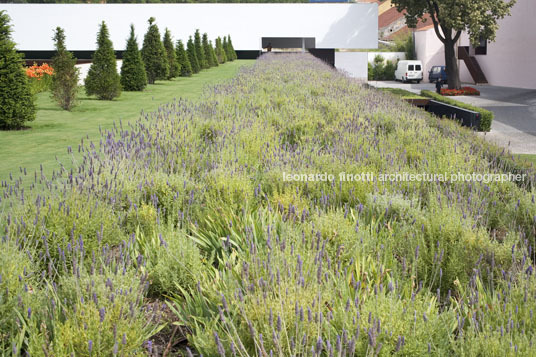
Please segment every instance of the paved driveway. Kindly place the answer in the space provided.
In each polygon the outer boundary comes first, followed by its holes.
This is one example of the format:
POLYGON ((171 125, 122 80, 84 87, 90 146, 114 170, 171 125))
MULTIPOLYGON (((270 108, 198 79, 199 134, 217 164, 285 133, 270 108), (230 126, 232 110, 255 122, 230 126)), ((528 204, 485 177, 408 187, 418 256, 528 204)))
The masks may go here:
MULTIPOLYGON (((481 92, 481 96, 459 96, 454 98, 460 101, 485 108, 494 112, 495 116, 490 133, 481 133, 478 135, 483 135, 489 140, 509 149, 512 153, 527 154, 536 154, 536 90, 525 89, 484 85, 475 86, 481 92)), ((370 86, 383 87, 399 88, 418 93, 423 89, 431 90, 435 91, 435 85, 430 83, 414 84, 405 84, 397 82, 385 81, 369 81, 370 86)))

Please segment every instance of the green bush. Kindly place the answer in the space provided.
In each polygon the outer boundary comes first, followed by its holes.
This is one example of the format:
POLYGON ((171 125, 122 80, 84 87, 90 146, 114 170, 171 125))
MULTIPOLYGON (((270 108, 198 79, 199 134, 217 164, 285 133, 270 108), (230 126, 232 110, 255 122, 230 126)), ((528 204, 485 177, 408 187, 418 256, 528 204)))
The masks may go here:
POLYGON ((35 264, 30 260, 29 255, 17 247, 14 242, 8 241, 0 240, 0 354, 5 355, 10 355, 13 350, 18 351, 13 354, 17 356, 23 346, 24 332, 20 327, 25 325, 30 317, 28 309, 37 311, 39 306, 35 304, 36 300, 36 293, 39 288, 38 279, 35 275, 37 270, 35 264))
POLYGON ((176 56, 180 66, 180 76, 183 77, 188 77, 192 75, 192 66, 190 62, 189 57, 184 47, 183 41, 179 40, 177 41, 176 50, 176 56))
POLYGON ((15 45, 11 38, 11 28, 9 22, 9 17, 4 11, 0 11, 0 129, 19 129, 24 127, 25 123, 35 119, 35 110, 34 97, 31 91, 22 63, 22 57, 16 52, 15 45))
POLYGON ((96 95, 99 100, 111 100, 120 96, 121 90, 120 76, 117 71, 117 63, 115 54, 111 40, 109 38, 109 33, 104 20, 101 24, 97 39, 97 48, 93 56, 92 62, 85 80, 85 88, 87 96, 96 95))
POLYGON ((166 51, 169 68, 169 71, 167 79, 171 79, 180 76, 180 65, 177 59, 175 48, 172 40, 170 31, 166 28, 163 40, 163 44, 166 51))
POLYGON ((92 273, 81 266, 75 271, 60 278, 57 285, 48 287, 47 295, 48 307, 39 313, 43 320, 42 324, 30 324, 30 335, 28 351, 31 355, 70 356, 146 356, 146 341, 158 330, 156 326, 159 311, 145 311, 142 306, 145 293, 144 280, 120 263, 118 266, 99 266, 92 273))
POLYGON ((183 232, 171 229, 165 229, 164 233, 158 234, 156 232, 149 234, 140 233, 136 235, 136 248, 133 255, 134 260, 139 255, 143 256, 144 260, 144 269, 147 273, 150 284, 149 291, 153 297, 179 295, 184 291, 189 291, 195 288, 196 284, 204 273, 208 268, 203 263, 204 259, 194 241, 183 232))
POLYGON ((426 90, 422 90, 421 95, 438 101, 444 103, 462 108, 473 111, 481 113, 480 125, 478 129, 480 131, 488 132, 491 130, 491 126, 494 116, 493 112, 479 107, 473 106, 469 104, 463 103, 454 99, 445 97, 441 95, 431 91, 426 90))
POLYGON ((396 66, 393 62, 389 61, 385 61, 384 57, 380 55, 376 55, 374 59, 374 64, 368 63, 368 76, 369 80, 395 80, 395 74, 396 66))
POLYGON ((142 57, 145 67, 147 78, 149 84, 154 84, 155 80, 159 79, 163 80, 168 78, 169 70, 169 65, 167 59, 166 50, 164 47, 160 38, 160 33, 156 24, 154 24, 155 18, 151 17, 148 21, 149 23, 149 27, 145 35, 142 50, 142 57))
POLYGON ((139 51, 134 29, 134 25, 131 25, 130 35, 127 41, 126 49, 123 55, 123 60, 121 70, 121 85, 124 91, 143 91, 147 84, 147 78, 144 65, 142 60, 140 51, 139 51))
POLYGON ((71 110, 76 104, 76 99, 78 91, 79 74, 79 70, 76 66, 76 60, 71 52, 67 51, 65 44, 65 37, 64 30, 58 26, 55 30, 54 37, 55 47, 56 53, 52 60, 52 64, 55 73, 53 77, 51 86, 52 96, 63 110, 71 110))

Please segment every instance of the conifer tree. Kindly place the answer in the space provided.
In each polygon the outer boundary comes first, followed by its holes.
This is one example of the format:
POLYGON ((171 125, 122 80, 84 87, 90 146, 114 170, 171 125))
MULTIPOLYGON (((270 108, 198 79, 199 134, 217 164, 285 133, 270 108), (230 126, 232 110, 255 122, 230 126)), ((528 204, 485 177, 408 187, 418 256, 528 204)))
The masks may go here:
POLYGON ((232 62, 233 61, 237 59, 237 56, 234 48, 232 42, 230 35, 229 34, 227 38, 228 52, 228 60, 229 58, 232 62))
POLYGON ((225 51, 223 47, 222 40, 219 36, 216 40, 216 47, 215 52, 219 63, 221 64, 226 62, 227 60, 225 51))
POLYGON ((96 95, 99 100, 111 100, 119 96, 121 92, 120 76, 117 71, 116 57, 111 40, 109 38, 109 33, 104 20, 101 24, 97 39, 97 48, 93 56, 93 60, 85 80, 85 89, 87 95, 96 95))
POLYGON ((204 52, 204 49, 202 44, 201 37, 199 30, 197 29, 194 35, 194 43, 196 55, 199 63, 200 69, 204 69, 209 68, 208 62, 204 52))
POLYGON ((192 75, 192 67, 184 46, 183 42, 179 39, 176 46, 176 53, 177 59, 180 65, 180 76, 184 77, 188 77, 192 75))
POLYGON ((169 71, 167 79, 171 79, 180 76, 180 68, 179 64, 177 60, 175 48, 172 40, 170 31, 166 28, 163 40, 163 44, 166 51, 169 68, 169 71))
POLYGON ((155 80, 160 79, 167 79, 169 70, 166 52, 161 40, 159 30, 156 24, 154 24, 156 18, 152 17, 148 20, 149 24, 149 29, 145 35, 142 50, 142 59, 144 63, 148 81, 149 84, 154 84, 155 80))
POLYGON ((211 58, 211 60, 213 64, 213 66, 218 66, 219 64, 217 57, 215 53, 215 49, 213 45, 212 41, 209 41, 209 50, 211 58))
POLYGON ((223 38, 223 45, 222 43, 224 54, 225 52, 226 61, 232 61, 232 57, 231 59, 230 54, 227 38, 225 35, 223 38))
POLYGON ((24 71, 22 63, 22 56, 16 52, 15 45, 11 38, 11 33, 10 18, 4 11, 0 11, 0 115, 0 129, 18 129, 23 127, 25 122, 35 120, 35 111, 34 97, 31 92, 27 77, 24 71))
POLYGON ((204 51, 206 62, 207 60, 208 67, 212 67, 216 65, 215 64, 211 55, 211 46, 210 46, 207 33, 204 33, 202 37, 202 41, 203 53, 204 51))
POLYGON ((78 89, 80 76, 79 70, 76 66, 76 59, 71 52, 67 51, 65 44, 65 37, 64 30, 58 26, 55 30, 53 40, 54 38, 56 53, 52 60, 52 66, 54 70, 54 74, 52 78, 51 88, 52 96, 59 105, 65 110, 71 110, 76 104, 76 98, 78 93, 78 89))
POLYGON ((191 64, 193 74, 198 73, 199 73, 201 68, 197 57, 194 43, 191 37, 190 37, 187 43, 187 53, 189 60, 191 64))
POLYGON ((123 55, 123 60, 121 70, 121 84, 123 89, 127 91, 143 91, 147 84, 147 79, 145 69, 138 46, 135 34, 134 25, 131 25, 131 29, 130 36, 127 41, 126 50, 123 55))

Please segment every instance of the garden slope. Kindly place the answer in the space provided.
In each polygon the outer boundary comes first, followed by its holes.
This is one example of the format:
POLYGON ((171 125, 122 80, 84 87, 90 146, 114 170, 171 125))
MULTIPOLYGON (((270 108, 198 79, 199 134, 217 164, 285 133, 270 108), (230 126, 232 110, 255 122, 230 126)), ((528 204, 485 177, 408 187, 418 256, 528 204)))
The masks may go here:
POLYGON ((27 252, 32 291, 29 297, 16 273, 6 275, 17 289, 7 297, 28 296, 19 316, 27 326, 36 326, 56 309, 49 301, 68 293, 45 284, 39 272, 44 269, 48 281, 68 282, 72 288, 60 317, 46 325, 55 333, 40 333, 37 327, 22 331, 14 325, 5 333, 32 336, 20 347, 33 350, 44 344, 57 354, 67 351, 82 355, 98 340, 101 353, 110 355, 124 345, 126 355, 154 352, 150 341, 156 321, 141 322, 144 296, 167 300, 181 322, 189 327, 188 347, 207 356, 228 355, 256 356, 275 355, 470 355, 531 355, 536 329, 532 316, 536 294, 532 263, 536 218, 535 189, 509 182, 339 182, 339 173, 448 173, 503 173, 505 159, 496 150, 450 121, 441 121, 391 96, 367 89, 308 55, 267 55, 260 58, 254 67, 243 69, 234 80, 206 91, 205 100, 194 104, 180 100, 164 106, 135 123, 103 133, 100 145, 84 144, 84 159, 78 170, 64 171, 49 184, 47 193, 22 193, 15 183, 4 184, 5 197, 13 200, 3 244, 17 252, 27 252), (131 314, 120 313, 118 304, 108 304, 103 313, 101 295, 108 296, 125 284, 125 276, 136 281, 134 292, 121 300, 131 314), (284 182, 283 174, 324 173, 335 174, 335 182, 284 182), (115 312, 116 331, 132 324, 126 345, 111 326, 96 331, 83 327, 106 323, 108 308, 115 312), (41 313, 27 314, 28 303, 41 313), (66 342, 76 334, 76 343, 66 342), (83 306, 83 317, 76 313, 83 306))

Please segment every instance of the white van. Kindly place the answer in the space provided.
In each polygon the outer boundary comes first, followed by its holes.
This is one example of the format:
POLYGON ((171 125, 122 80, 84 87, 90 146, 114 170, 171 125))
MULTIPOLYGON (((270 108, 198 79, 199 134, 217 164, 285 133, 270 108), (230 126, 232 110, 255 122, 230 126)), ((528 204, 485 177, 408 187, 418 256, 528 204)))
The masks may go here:
POLYGON ((421 61, 415 60, 403 60, 398 62, 397 68, 395 72, 395 80, 399 80, 403 82, 414 81, 420 83, 423 78, 423 66, 421 61))

